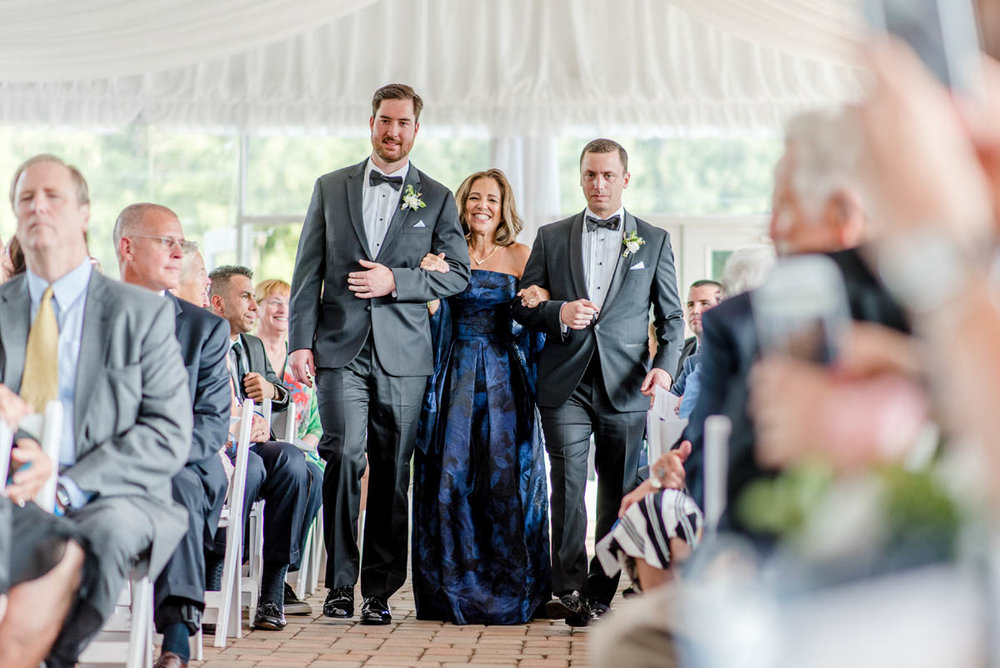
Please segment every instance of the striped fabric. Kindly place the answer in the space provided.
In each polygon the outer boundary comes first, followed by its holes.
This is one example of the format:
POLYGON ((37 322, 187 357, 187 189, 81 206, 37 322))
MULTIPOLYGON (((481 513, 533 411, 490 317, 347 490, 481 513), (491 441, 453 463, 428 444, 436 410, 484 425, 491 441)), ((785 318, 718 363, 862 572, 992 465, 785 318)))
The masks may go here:
POLYGON ((670 560, 669 551, 669 539, 675 537, 683 539, 692 547, 696 546, 702 537, 703 525, 702 513, 690 496, 680 490, 666 489, 649 494, 645 498, 629 507, 625 515, 612 528, 611 532, 596 544, 596 552, 603 569, 608 576, 613 576, 632 559, 641 558, 651 566, 662 569, 668 568, 670 560))

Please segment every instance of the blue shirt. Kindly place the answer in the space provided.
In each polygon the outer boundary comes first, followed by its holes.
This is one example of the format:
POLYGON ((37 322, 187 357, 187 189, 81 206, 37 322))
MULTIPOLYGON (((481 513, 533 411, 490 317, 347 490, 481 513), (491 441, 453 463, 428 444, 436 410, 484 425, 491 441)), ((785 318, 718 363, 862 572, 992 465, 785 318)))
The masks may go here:
MULTIPOLYGON (((62 435, 59 462, 60 471, 76 464, 74 399, 87 291, 92 273, 92 266, 88 257, 77 267, 52 283, 54 309, 59 330, 58 345, 58 397, 63 409, 62 435)), ((25 273, 30 303, 30 319, 33 324, 43 295, 49 284, 29 270, 25 273)), ((72 497, 77 497, 78 487, 64 476, 60 476, 60 483, 66 487, 72 497)), ((76 498, 72 507, 77 507, 76 498)))

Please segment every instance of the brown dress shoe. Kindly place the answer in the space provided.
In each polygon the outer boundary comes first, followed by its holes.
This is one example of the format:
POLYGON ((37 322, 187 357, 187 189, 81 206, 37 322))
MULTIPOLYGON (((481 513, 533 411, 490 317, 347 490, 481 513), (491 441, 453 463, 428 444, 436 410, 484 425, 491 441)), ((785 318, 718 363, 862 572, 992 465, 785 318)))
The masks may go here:
POLYGON ((177 654, 168 651, 164 651, 154 664, 153 668, 187 668, 188 664, 181 659, 177 654))

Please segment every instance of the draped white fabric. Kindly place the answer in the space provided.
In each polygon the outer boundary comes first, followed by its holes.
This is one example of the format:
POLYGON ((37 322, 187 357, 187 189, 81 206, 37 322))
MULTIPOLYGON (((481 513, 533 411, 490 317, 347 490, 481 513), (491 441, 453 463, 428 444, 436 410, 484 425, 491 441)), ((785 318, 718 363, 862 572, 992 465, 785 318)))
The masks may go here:
POLYGON ((371 0, 170 0, 0 0, 0 80, 33 82, 78 80, 141 74, 176 68, 248 51, 302 32, 310 27, 328 22, 375 1, 371 0))
POLYGON ((135 120, 192 126, 291 127, 333 131, 363 128, 373 88, 392 80, 412 82, 428 102, 423 125, 488 132, 495 137, 546 137, 568 126, 678 132, 725 128, 734 130, 775 129, 785 116, 800 109, 854 97, 858 88, 853 68, 839 61, 851 24, 831 8, 834 0, 296 0, 174 0, 45 0, 29 3, 0 0, 0 122, 119 126, 135 120))

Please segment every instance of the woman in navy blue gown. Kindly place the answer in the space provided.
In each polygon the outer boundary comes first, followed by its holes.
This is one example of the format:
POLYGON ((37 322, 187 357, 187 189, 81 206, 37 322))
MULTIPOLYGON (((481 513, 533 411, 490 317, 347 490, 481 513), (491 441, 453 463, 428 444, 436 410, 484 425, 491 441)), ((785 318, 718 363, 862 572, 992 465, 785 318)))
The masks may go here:
MULTIPOLYGON (((518 624, 528 622, 537 608, 551 598, 546 475, 534 399, 535 359, 544 335, 525 330, 512 321, 511 308, 530 249, 514 240, 523 225, 516 212, 510 186, 502 172, 494 169, 471 175, 458 190, 456 199, 469 247, 472 271, 468 289, 444 302, 430 304, 435 347, 435 369, 425 399, 414 459, 413 581, 417 618, 451 621, 457 624, 518 624)), ((429 254, 420 266, 431 271, 447 271, 444 260, 429 254)), ((522 296, 527 300, 547 299, 545 291, 533 286, 522 296)))

